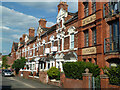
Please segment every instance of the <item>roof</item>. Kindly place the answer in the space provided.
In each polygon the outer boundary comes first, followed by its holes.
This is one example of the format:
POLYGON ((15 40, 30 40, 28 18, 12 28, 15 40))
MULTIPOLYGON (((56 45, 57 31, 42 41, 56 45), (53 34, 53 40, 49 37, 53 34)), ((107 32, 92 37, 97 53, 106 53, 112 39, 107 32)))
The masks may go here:
POLYGON ((76 57, 75 52, 70 52, 66 54, 63 56, 63 59, 67 60, 71 60, 71 58, 77 58, 77 55, 76 57))
POLYGON ((36 37, 32 37, 30 38, 28 43, 27 44, 27 45, 33 42, 37 39, 37 35, 36 37))
POLYGON ((73 17, 66 21, 64 24, 66 24, 76 19, 78 19, 78 12, 77 12, 73 14, 72 13, 73 17))
POLYGON ((46 61, 55 60, 55 58, 51 55, 49 55, 46 59, 46 61))
POLYGON ((74 13, 68 12, 69 13, 67 14, 72 16, 77 15, 75 14, 79 12, 74 13))
POLYGON ((14 50, 17 51, 18 47, 18 43, 14 42, 13 41, 14 46, 14 50))
POLYGON ((44 33, 41 35, 41 37, 52 32, 52 31, 56 30, 56 25, 58 24, 56 24, 50 28, 44 33))

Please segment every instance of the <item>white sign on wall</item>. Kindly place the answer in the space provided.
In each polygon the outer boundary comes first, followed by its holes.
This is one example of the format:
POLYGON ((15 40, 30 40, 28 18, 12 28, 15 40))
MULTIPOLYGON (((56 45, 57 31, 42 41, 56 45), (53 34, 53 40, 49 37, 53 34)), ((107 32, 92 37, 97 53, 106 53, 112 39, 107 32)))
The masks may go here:
POLYGON ((57 47, 53 46, 55 47, 51 47, 51 51, 54 52, 58 51, 57 50, 57 47))
POLYGON ((45 48, 45 52, 46 54, 50 53, 50 48, 45 48))

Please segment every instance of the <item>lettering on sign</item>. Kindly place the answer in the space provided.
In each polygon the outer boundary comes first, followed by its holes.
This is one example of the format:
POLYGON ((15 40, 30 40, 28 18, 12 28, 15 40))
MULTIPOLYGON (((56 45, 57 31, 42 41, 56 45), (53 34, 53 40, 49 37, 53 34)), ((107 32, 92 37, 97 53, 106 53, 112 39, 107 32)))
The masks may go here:
POLYGON ((95 54, 96 52, 96 47, 92 47, 88 48, 82 49, 82 55, 95 54))
POLYGON ((83 26, 95 21, 96 19, 96 14, 93 14, 93 15, 86 18, 82 20, 82 24, 83 26))

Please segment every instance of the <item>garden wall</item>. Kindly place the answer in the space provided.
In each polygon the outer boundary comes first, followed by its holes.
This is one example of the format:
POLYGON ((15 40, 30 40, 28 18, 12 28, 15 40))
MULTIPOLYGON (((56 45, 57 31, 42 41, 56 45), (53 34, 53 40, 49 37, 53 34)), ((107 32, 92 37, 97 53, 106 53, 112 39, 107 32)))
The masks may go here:
POLYGON ((40 71, 39 74, 39 80, 43 83, 47 84, 48 83, 48 79, 49 79, 46 71, 40 71))
POLYGON ((23 78, 29 79, 27 78, 29 78, 29 74, 32 72, 28 71, 23 71, 23 78))
MULTIPOLYGON (((91 78, 92 74, 90 73, 83 73, 83 80, 72 79, 66 78, 64 73, 61 73, 60 77, 61 76, 60 78, 61 84, 60 83, 61 87, 66 88, 89 88, 89 77, 88 79, 89 75, 91 78)), ((91 83, 93 82, 90 82, 90 85, 93 85, 91 83)), ((91 86, 90 87, 91 89, 91 86)))
POLYGON ((101 82, 101 88, 119 88, 120 90, 120 86, 114 85, 109 84, 109 77, 106 75, 104 74, 100 76, 101 82))
POLYGON ((61 81, 51 81, 49 78, 48 83, 48 84, 57 86, 61 87, 60 82, 61 81))

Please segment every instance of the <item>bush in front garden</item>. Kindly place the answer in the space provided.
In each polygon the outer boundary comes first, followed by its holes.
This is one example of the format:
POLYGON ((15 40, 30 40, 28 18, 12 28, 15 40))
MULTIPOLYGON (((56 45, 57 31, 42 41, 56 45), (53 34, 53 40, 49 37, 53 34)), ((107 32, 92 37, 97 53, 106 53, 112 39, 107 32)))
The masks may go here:
POLYGON ((55 67, 51 67, 47 72, 49 79, 53 79, 60 80, 60 71, 55 67))
POLYGON ((108 75, 109 79, 109 83, 112 84, 116 85, 120 85, 120 65, 116 66, 118 67, 105 68, 103 69, 107 69, 107 72, 103 72, 108 75))
POLYGON ((92 73, 94 77, 98 76, 100 73, 100 67, 99 69, 98 65, 95 65, 89 62, 65 62, 67 63, 63 64, 63 68, 65 75, 67 78, 76 79, 82 79, 82 73, 85 73, 85 69, 88 68, 90 73, 92 73))

